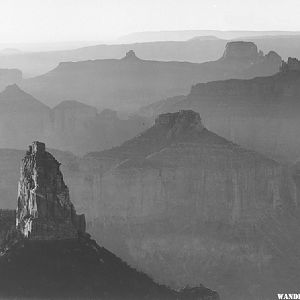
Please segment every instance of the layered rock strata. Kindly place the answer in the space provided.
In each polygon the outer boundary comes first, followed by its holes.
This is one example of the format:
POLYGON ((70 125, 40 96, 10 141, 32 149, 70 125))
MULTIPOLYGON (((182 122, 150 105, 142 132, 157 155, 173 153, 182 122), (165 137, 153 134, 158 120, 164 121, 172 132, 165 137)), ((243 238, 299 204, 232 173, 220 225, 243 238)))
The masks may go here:
POLYGON ((298 100, 300 95, 300 73, 299 62, 295 59, 290 58, 287 62, 282 64, 281 71, 272 76, 262 77, 258 77, 248 80, 236 80, 214 81, 206 83, 199 83, 193 86, 189 94, 185 97, 169 99, 143 109, 143 113, 149 112, 155 115, 166 112, 173 112, 183 109, 191 109, 200 113, 204 123, 210 130, 242 146, 268 155, 281 160, 295 161, 299 155, 300 140, 299 129, 299 121, 300 105, 298 100))
POLYGON ((32 239, 43 240, 76 238, 79 232, 85 232, 85 219, 84 215, 77 215, 74 206, 70 200, 68 187, 65 185, 62 174, 59 169, 60 164, 50 153, 45 150, 45 143, 33 142, 26 154, 22 162, 18 191, 18 202, 16 218, 16 226, 25 237, 32 239))
POLYGON ((198 113, 184 110, 160 115, 149 130, 117 147, 98 153, 92 153, 85 157, 85 166, 89 169, 88 186, 93 195, 90 202, 94 209, 89 212, 89 230, 103 243, 107 245, 122 257, 163 282, 178 287, 188 284, 196 284, 198 280, 219 291, 222 299, 270 299, 277 289, 284 289, 297 286, 296 276, 289 272, 293 264, 299 265, 296 257, 297 247, 292 245, 293 236, 297 238, 300 232, 296 217, 296 209, 299 205, 296 188, 290 176, 281 164, 256 152, 245 149, 221 137, 206 129, 198 113))
POLYGON ((191 85, 201 82, 234 78, 252 78, 256 76, 268 76, 277 73, 281 64, 281 59, 279 55, 272 51, 265 55, 257 50, 257 46, 253 43, 247 42, 229 42, 226 47, 224 54, 220 59, 199 64, 179 61, 163 61, 145 60, 138 58, 132 50, 127 52, 125 57, 118 59, 90 60, 77 62, 61 62, 56 68, 45 74, 22 81, 22 88, 31 94, 50 106, 56 105, 62 99, 80 99, 87 104, 102 108, 108 108, 120 111, 132 112, 140 107, 154 102, 166 97, 187 93, 191 85))

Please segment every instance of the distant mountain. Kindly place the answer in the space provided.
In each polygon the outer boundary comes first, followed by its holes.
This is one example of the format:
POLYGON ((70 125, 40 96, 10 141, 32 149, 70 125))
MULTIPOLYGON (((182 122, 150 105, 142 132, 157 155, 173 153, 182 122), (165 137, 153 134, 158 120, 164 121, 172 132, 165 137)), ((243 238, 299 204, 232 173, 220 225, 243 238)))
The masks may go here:
POLYGON ((0 69, 0 91, 4 89, 7 86, 13 84, 19 84, 22 80, 22 73, 20 70, 16 69, 0 69))
POLYGON ((96 108, 76 101, 63 101, 52 109, 51 114, 51 122, 50 126, 51 135, 45 138, 51 147, 71 151, 77 154, 84 154, 92 149, 107 149, 120 144, 125 141, 128 137, 132 137, 149 127, 149 122, 146 118, 137 116, 129 117, 126 119, 120 119, 115 111, 107 109, 98 113, 96 108))
POLYGON ((216 40, 202 40, 196 39, 185 42, 157 42, 145 43, 125 44, 111 45, 101 44, 70 50, 26 53, 19 55, 4 55, 0 57, 0 67, 5 68, 20 68, 23 72, 25 77, 31 77, 39 75, 49 71, 57 66, 61 61, 78 61, 94 59, 116 59, 122 57, 127 52, 132 49, 143 59, 153 60, 176 61, 203 62, 218 59, 221 55, 227 41, 218 39, 216 40))
POLYGON ((193 86, 189 94, 185 97, 170 98, 141 109, 141 114, 156 115, 163 112, 174 112, 180 109, 192 109, 201 113, 204 122, 207 127, 220 135, 249 148, 280 157, 293 161, 299 157, 300 137, 298 129, 300 125, 299 121, 300 105, 298 100, 300 96, 300 63, 295 59, 290 58, 287 63, 283 65, 282 71, 272 76, 266 77, 259 77, 248 80, 236 80, 216 81, 205 83, 201 83, 193 86))
POLYGON ((266 35, 258 36, 259 32, 253 32, 253 36, 247 36, 237 37, 240 35, 235 35, 231 37, 216 38, 217 36, 213 32, 209 32, 204 35, 192 35, 183 41, 159 41, 139 43, 135 42, 120 44, 91 44, 84 47, 74 49, 66 48, 67 50, 51 51, 49 50, 11 55, 2 55, 0 58, 0 68, 17 68, 22 70, 25 78, 32 77, 48 72, 57 66, 60 62, 67 61, 77 61, 101 59, 117 59, 123 56, 129 50, 134 50, 141 59, 148 60, 171 61, 184 61, 196 63, 201 63, 216 60, 221 56, 228 39, 237 40, 251 41, 257 44, 259 49, 263 50, 266 54, 270 51, 276 51, 283 59, 287 59, 289 56, 294 57, 298 57, 300 51, 299 46, 300 35, 296 34, 280 32, 276 37, 276 32, 269 32, 270 35, 266 35))
POLYGON ((246 37, 242 39, 246 41, 251 41, 255 43, 258 47, 260 49, 265 52, 272 50, 279 54, 284 60, 287 60, 289 56, 290 57, 294 57, 298 58, 300 57, 299 52, 300 54, 300 36, 299 34, 297 35, 291 35, 268 36, 246 37))
POLYGON ((0 147, 18 148, 34 139, 40 139, 46 135, 47 133, 50 121, 50 108, 22 90, 15 84, 7 87, 0 95, 0 147))
POLYGON ((137 43, 144 42, 167 41, 185 41, 193 38, 199 36, 215 36, 222 39, 232 39, 244 37, 255 36, 266 36, 273 35, 271 36, 284 35, 300 35, 300 31, 231 31, 209 30, 182 30, 178 31, 160 31, 138 32, 132 33, 121 37, 116 40, 117 43, 137 43))
POLYGON ((64 99, 80 99, 85 103, 102 109, 107 108, 119 110, 132 111, 143 105, 148 104, 169 96, 185 93, 189 90, 191 85, 200 82, 206 82, 212 80, 230 78, 251 78, 255 76, 264 76, 273 74, 277 72, 281 64, 281 57, 273 52, 263 55, 253 43, 234 42, 228 44, 224 55, 217 61, 195 64, 184 62, 168 62, 144 60, 137 57, 133 51, 129 51, 125 57, 118 60, 114 59, 60 63, 58 67, 43 75, 23 81, 22 88, 47 104, 52 106, 64 99))
POLYGON ((90 151, 101 150, 109 148, 117 145, 148 127, 148 121, 142 117, 130 117, 124 120, 120 119, 115 111, 105 110, 99 114, 96 108, 76 101, 63 101, 52 109, 22 90, 16 85, 9 85, 0 95, 0 147, 5 148, 13 148, 22 149, 23 145, 31 140, 39 139, 47 142, 53 148, 72 151, 78 154, 83 154, 90 151))

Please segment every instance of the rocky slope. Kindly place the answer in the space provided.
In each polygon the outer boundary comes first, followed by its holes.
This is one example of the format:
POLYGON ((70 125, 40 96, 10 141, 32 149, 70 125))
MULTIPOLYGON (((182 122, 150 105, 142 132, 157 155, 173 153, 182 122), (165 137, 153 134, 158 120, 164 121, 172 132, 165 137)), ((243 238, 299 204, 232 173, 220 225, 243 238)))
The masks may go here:
POLYGON ((200 82, 206 82, 212 80, 232 78, 251 78, 255 76, 271 75, 277 72, 281 63, 281 57, 273 52, 266 55, 259 52, 254 44, 240 42, 230 44, 223 57, 217 61, 198 64, 171 61, 167 62, 159 61, 142 60, 134 55, 127 55, 121 59, 114 59, 74 62, 62 62, 53 70, 43 75, 23 81, 22 86, 25 90, 49 105, 55 105, 62 99, 81 99, 87 104, 103 108, 131 111, 141 106, 158 100, 165 97, 184 93, 188 91, 191 85, 200 82), (247 57, 247 48, 256 49, 251 57, 247 57), (234 54, 246 51, 244 57, 234 54))
POLYGON ((4 298, 36 298, 67 299, 71 298, 90 299, 187 299, 219 300, 218 294, 202 286, 194 288, 187 288, 181 291, 175 291, 156 283, 146 275, 135 270, 104 248, 97 245, 85 231, 85 223, 84 216, 77 216, 73 205, 69 197, 68 189, 64 182, 62 174, 59 169, 60 165, 51 154, 46 151, 44 143, 34 142, 30 147, 22 162, 19 186, 15 230, 11 230, 2 246, 0 258, 0 296, 4 298))
POLYGON ((299 118, 300 106, 298 101, 300 93, 299 85, 300 79, 300 71, 299 62, 295 59, 290 58, 287 63, 284 63, 281 72, 269 77, 259 77, 248 80, 237 80, 215 81, 207 83, 200 83, 192 87, 190 93, 185 97, 170 99, 165 100, 147 107, 141 111, 144 115, 148 113, 156 115, 163 112, 171 112, 180 109, 191 109, 200 112, 206 126, 211 130, 243 146, 275 156, 281 157, 286 160, 293 161, 299 157, 300 138, 298 129, 299 125, 299 118))
POLYGON ((53 148, 72 151, 78 154, 83 154, 90 151, 101 150, 118 145, 127 139, 133 137, 139 132, 147 128, 148 124, 143 117, 130 117, 124 120, 120 119, 115 111, 105 110, 99 113, 96 108, 81 103, 76 101, 64 101, 52 109, 47 106, 22 90, 16 85, 10 85, 0 95, 0 147, 5 148, 13 148, 22 149, 24 144, 37 139, 45 141, 53 148))
POLYGON ((182 111, 172 114, 162 114, 156 120, 154 126, 135 138, 126 142, 119 147, 98 153, 91 153, 85 158, 90 164, 90 171, 95 173, 89 180, 94 206, 88 215, 90 231, 100 240, 128 261, 167 283, 176 286, 181 286, 199 278, 206 284, 218 290, 222 299, 273 299, 277 290, 296 289, 299 283, 297 267, 300 263, 298 254, 300 244, 292 242, 299 239, 300 230, 297 212, 299 201, 295 185, 288 173, 280 164, 257 153, 246 150, 226 140, 207 130, 203 125, 198 114, 191 111, 182 111))
POLYGON ((96 242, 87 237, 79 237, 78 239, 51 241, 40 240, 36 241, 21 241, 10 247, 0 259, 0 295, 7 299, 13 297, 31 299, 105 299, 113 300, 128 299, 178 300, 192 299, 207 300, 219 300, 218 294, 202 286, 194 288, 187 288, 180 291, 174 291, 162 285, 157 284, 148 276, 131 268, 119 258, 104 248, 100 247, 96 242))

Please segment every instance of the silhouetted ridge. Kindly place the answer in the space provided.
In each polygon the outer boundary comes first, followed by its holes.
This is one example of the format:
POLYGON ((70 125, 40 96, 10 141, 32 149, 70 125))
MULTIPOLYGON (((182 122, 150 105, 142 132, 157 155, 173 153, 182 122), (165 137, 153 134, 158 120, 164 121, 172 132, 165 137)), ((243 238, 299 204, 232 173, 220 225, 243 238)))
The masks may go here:
POLYGON ((97 109, 94 107, 83 103, 78 101, 72 100, 67 100, 63 101, 54 107, 53 110, 59 110, 63 111, 68 110, 76 110, 81 111, 90 110, 94 112, 95 114, 97 113, 97 109))
POLYGON ((5 90, 0 93, 0 114, 16 112, 23 113, 27 112, 31 114, 34 113, 40 113, 38 114, 48 113, 50 110, 50 108, 32 96, 21 89, 17 84, 6 86, 5 90))
POLYGON ((138 58, 133 50, 123 49, 128 52, 122 59, 101 59, 59 63, 58 67, 43 75, 24 80, 22 86, 36 97, 50 105, 55 105, 62 99, 79 99, 87 104, 93 105, 100 109, 107 108, 118 110, 132 111, 139 107, 167 97, 174 96, 187 93, 192 85, 201 82, 234 78, 252 78, 256 76, 266 76, 274 74, 279 70, 282 61, 278 54, 265 55, 257 50, 257 46, 253 43, 245 42, 232 42, 227 45, 223 58, 213 61, 202 63, 194 63, 182 61, 171 61, 167 59, 163 61, 143 59, 138 58))

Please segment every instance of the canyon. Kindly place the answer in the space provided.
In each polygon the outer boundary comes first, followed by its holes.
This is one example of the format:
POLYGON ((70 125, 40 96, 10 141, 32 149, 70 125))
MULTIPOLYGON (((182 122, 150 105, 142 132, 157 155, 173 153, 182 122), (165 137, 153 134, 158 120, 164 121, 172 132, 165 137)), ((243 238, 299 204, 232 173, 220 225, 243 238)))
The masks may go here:
POLYGON ((107 109, 100 112, 94 107, 75 101, 63 101, 52 109, 22 90, 15 84, 7 87, 0 95, 0 147, 7 148, 23 149, 24 145, 33 140, 44 140, 50 147, 74 152, 76 154, 83 154, 89 151, 101 150, 118 145, 127 139, 133 137, 138 133, 148 127, 148 121, 144 117, 135 116, 124 119, 119 118, 117 112, 107 109))
POLYGON ((188 283, 195 284, 198 280, 219 291, 222 299, 271 299, 276 291, 282 289, 296 289, 299 283, 297 267, 300 262, 297 255, 300 245, 298 241, 300 230, 297 214, 299 210, 299 196, 296 185, 289 170, 275 161, 257 153, 243 148, 216 135, 206 129, 197 113, 191 110, 163 114, 156 118, 155 125, 135 138, 128 141, 120 146, 101 152, 88 154, 85 158, 90 164, 89 174, 94 172, 89 180, 94 200, 87 205, 93 209, 87 212, 89 230, 104 244, 134 265, 140 267, 156 278, 173 286, 181 286, 188 283))
POLYGON ((272 76, 258 77, 247 80, 242 80, 234 79, 222 81, 214 81, 206 83, 200 83, 192 86, 190 93, 185 96, 181 96, 166 99, 143 108, 139 113, 154 119, 157 114, 167 112, 174 112, 180 109, 191 109, 197 111, 201 114, 205 126, 218 134, 243 146, 266 154, 267 155, 283 161, 295 162, 299 156, 300 137, 298 129, 299 127, 299 120, 298 116, 300 109, 298 98, 300 94, 299 86, 300 74, 299 60, 290 58, 283 63, 280 72, 272 76))
MULTIPOLYGON (((54 150, 48 150, 62 162, 61 166, 76 210, 86 214, 86 228, 96 240, 134 267, 147 273, 157 280, 174 288, 182 288, 188 284, 198 286, 199 282, 219 292, 221 299, 271 299, 279 289, 295 289, 298 285, 299 248, 299 192, 300 188, 297 171, 253 151, 245 149, 207 130, 198 113, 191 111, 173 112, 158 116, 154 125, 147 130, 117 147, 99 152, 92 152, 80 158, 70 153, 54 150)), ((0 151, 0 164, 5 171, 0 179, 1 208, 14 208, 14 192, 18 175, 16 168, 23 151, 4 149, 0 151)))
POLYGON ((149 39, 132 38, 124 37, 125 38, 116 42, 119 44, 97 44, 79 48, 81 45, 68 45, 67 48, 74 48, 69 50, 48 51, 40 49, 36 52, 25 52, 6 55, 1 52, 0 63, 0 68, 17 68, 23 71, 25 78, 37 76, 46 73, 53 69, 62 61, 79 61, 101 59, 117 59, 121 57, 130 50, 134 50, 140 58, 146 60, 169 61, 183 61, 195 63, 201 63, 216 60, 221 57, 227 42, 240 40, 254 42, 263 52, 267 53, 273 50, 286 60, 289 56, 298 57, 300 48, 299 43, 300 38, 298 34, 289 32, 269 32, 262 36, 263 32, 237 32, 233 33, 210 31, 201 32, 183 33, 185 38, 176 39, 177 33, 170 33, 173 38, 169 41, 164 33, 156 33, 149 39))
MULTIPOLYGON (((219 300, 219 294, 200 285, 193 288, 188 287, 177 291, 156 283, 148 276, 132 268, 112 253, 97 244, 85 231, 85 215, 78 215, 70 199, 69 190, 64 181, 60 168, 60 163, 47 151, 44 143, 36 141, 31 144, 22 161, 21 166, 15 222, 8 231, 0 250, 0 296, 6 298, 55 298, 108 299, 142 299, 219 300)), ((8 216, 8 211, 1 211, 1 216, 8 216)), ((7 218, 0 220, 7 223, 7 218)))
POLYGON ((173 96, 187 92, 194 83, 233 78, 251 78, 255 76, 262 76, 273 75, 278 71, 281 64, 281 57, 272 51, 264 55, 262 51, 258 51, 257 47, 254 43, 237 41, 228 43, 223 56, 218 60, 199 64, 186 62, 144 60, 137 57, 134 51, 128 51, 126 55, 120 59, 91 60, 75 62, 60 62, 58 66, 52 70, 39 76, 22 80, 21 88, 49 106, 57 105, 62 100, 78 100, 86 104, 102 109, 106 108, 128 112, 132 112, 141 106, 157 101, 165 97, 173 96), (253 52, 248 55, 248 49, 253 52), (239 54, 244 51, 244 56, 239 54))

